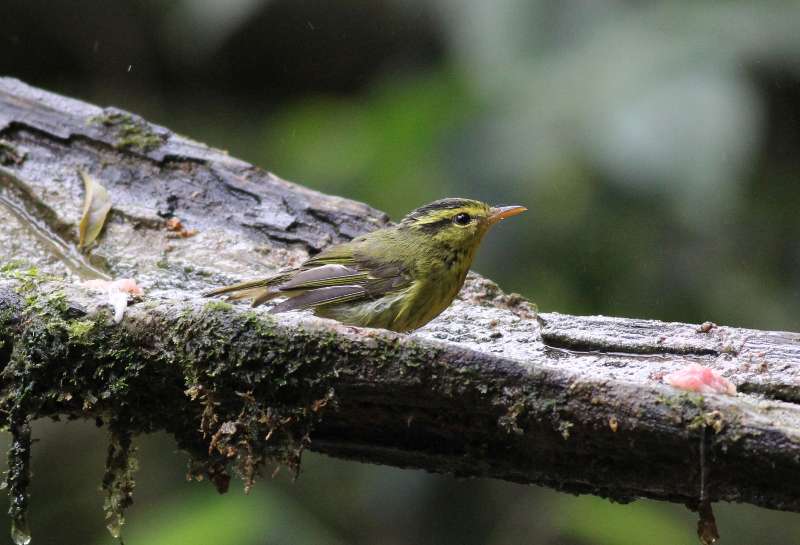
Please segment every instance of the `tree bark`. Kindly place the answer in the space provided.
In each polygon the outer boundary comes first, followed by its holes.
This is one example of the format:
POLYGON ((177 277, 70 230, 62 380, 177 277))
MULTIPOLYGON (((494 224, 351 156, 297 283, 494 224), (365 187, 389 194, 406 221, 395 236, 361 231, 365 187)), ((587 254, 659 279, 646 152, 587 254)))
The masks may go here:
POLYGON ((386 215, 359 203, 310 191, 120 110, 92 106, 3 78, 0 82, 0 255, 7 261, 0 275, 0 422, 7 429, 35 417, 88 418, 110 423, 119 438, 159 430, 171 432, 221 490, 227 486, 226 464, 235 461, 248 484, 263 465, 277 462, 296 467, 303 447, 342 458, 452 474, 540 484, 570 492, 595 494, 623 501, 644 497, 696 505, 702 500, 746 502, 770 508, 800 511, 800 334, 617 318, 540 314, 518 295, 506 295, 493 283, 472 273, 458 299, 439 319, 410 335, 347 326, 294 313, 272 316, 262 310, 199 298, 199 291, 295 264, 326 246, 388 223, 386 215), (111 192, 114 209, 90 258, 75 249, 83 192, 78 168, 88 172, 111 192), (662 383, 661 376, 692 363, 713 367, 738 386, 737 396, 686 394, 662 383), (77 280, 98 275, 136 278, 147 292, 116 325, 102 296, 81 286, 77 280), (164 227, 170 216, 198 234, 184 238, 164 227))

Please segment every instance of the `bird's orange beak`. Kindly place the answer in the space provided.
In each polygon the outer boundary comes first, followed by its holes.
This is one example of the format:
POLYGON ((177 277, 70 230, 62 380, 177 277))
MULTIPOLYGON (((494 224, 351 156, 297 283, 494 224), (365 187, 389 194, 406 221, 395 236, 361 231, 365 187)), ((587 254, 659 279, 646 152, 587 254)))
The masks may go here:
POLYGON ((528 208, 521 206, 516 205, 512 206, 492 207, 490 213, 487 219, 490 225, 492 225, 506 218, 514 216, 525 212, 528 208))

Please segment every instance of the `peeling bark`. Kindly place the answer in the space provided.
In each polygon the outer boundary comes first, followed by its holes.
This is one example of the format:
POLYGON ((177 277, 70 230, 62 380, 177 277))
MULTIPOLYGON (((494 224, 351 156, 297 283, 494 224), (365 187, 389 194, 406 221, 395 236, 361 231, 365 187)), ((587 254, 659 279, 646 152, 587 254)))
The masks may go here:
MULTIPOLYGON (((20 261, 0 271, 0 407, 8 414, 112 420, 122 437, 166 429, 197 462, 197 469, 223 490, 227 487, 226 465, 235 462, 246 481, 275 460, 296 468, 303 447, 342 458, 455 474, 541 484, 565 491, 596 494, 622 501, 645 497, 699 506, 700 500, 744 502, 800 512, 800 334, 616 318, 536 314, 521 297, 504 294, 490 281, 471 274, 458 300, 439 318, 411 336, 351 327, 298 314, 271 316, 261 309, 200 299, 196 294, 209 287, 264 274, 295 263, 329 244, 386 224, 387 216, 362 204, 313 192, 119 110, 100 108, 38 90, 12 79, 0 79, 0 255, 20 261), (90 259, 74 250, 83 192, 77 169, 84 169, 110 190, 114 204, 109 221, 90 259), (75 284, 95 270, 114 277, 136 276, 147 296, 129 308, 123 323, 115 326, 104 300, 75 284), (738 386, 739 396, 685 394, 661 383, 662 375, 696 362, 716 369, 738 386), (199 234, 185 239, 173 239, 163 220, 175 216, 199 234)), ((0 416, 5 428, 15 424, 0 416)))

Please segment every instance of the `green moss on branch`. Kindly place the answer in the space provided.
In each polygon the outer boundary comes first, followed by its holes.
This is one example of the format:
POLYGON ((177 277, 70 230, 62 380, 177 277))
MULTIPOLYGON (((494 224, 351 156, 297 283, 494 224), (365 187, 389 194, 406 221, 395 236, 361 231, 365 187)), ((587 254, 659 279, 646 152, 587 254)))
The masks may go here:
POLYGON ((116 134, 115 148, 123 150, 130 149, 144 151, 149 151, 158 147, 163 143, 163 139, 153 131, 147 122, 126 112, 112 111, 91 119, 91 122, 114 130, 116 134))

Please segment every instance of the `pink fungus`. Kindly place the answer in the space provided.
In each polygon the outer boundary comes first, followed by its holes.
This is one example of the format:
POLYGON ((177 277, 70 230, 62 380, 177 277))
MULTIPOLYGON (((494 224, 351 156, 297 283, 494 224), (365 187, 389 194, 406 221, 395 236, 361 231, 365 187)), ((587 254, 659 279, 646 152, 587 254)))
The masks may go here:
POLYGON ((118 290, 129 294, 135 296, 139 296, 143 295, 143 289, 138 285, 134 279, 122 278, 113 282, 118 290))
POLYGON ((708 367, 693 363, 679 370, 662 377, 664 382, 676 388, 701 393, 714 393, 730 395, 736 395, 736 388, 734 384, 714 370, 708 367))
POLYGON ((114 321, 119 324, 123 318, 128 302, 129 295, 138 296, 143 295, 143 291, 133 279, 124 278, 119 280, 110 281, 98 279, 89 280, 82 283, 85 287, 98 291, 105 292, 108 298, 108 303, 114 310, 114 321))
POLYGON ((97 279, 90 280, 83 282, 83 286, 100 291, 108 290, 109 291, 117 291, 129 294, 135 296, 139 296, 143 295, 143 289, 136 283, 135 279, 124 278, 112 281, 97 279))

